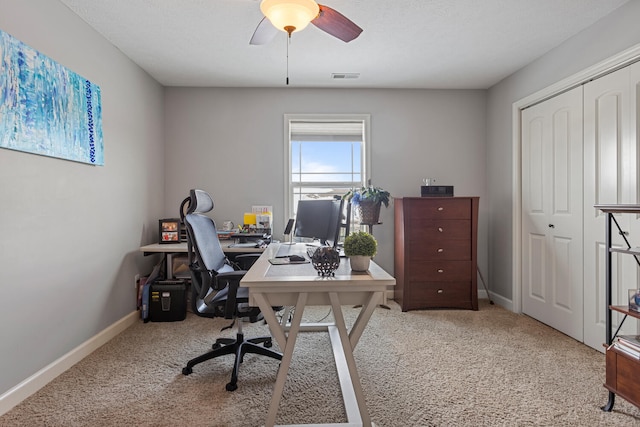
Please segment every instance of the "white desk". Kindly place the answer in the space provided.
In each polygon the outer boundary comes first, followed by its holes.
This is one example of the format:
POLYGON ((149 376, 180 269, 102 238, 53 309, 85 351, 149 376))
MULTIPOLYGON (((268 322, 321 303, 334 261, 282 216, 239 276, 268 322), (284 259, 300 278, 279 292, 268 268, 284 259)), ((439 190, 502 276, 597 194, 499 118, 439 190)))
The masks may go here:
MULTIPOLYGON (((146 256, 158 253, 164 254, 166 262, 166 275, 169 279, 173 278, 173 255, 177 253, 182 253, 186 254, 188 250, 186 241, 181 243, 156 243, 142 246, 138 249, 146 256)), ((228 240, 220 240, 221 245, 225 253, 260 253, 266 250, 262 247, 258 248, 237 247, 233 247, 235 240, 230 239, 228 240)))
MULTIPOLYGON (((372 426, 367 409, 354 358, 353 352, 376 306, 382 299, 384 293, 395 285, 395 279, 378 266, 372 262, 368 272, 360 273, 350 271, 348 259, 342 257, 340 266, 333 277, 320 277, 310 263, 289 265, 271 265, 268 260, 275 256, 279 244, 272 244, 265 251, 240 282, 240 286, 249 288, 250 304, 259 306, 269 326, 272 336, 278 343, 283 354, 267 416, 266 426, 271 427, 275 425, 276 414, 281 400, 298 332, 307 328, 300 322, 306 305, 328 305, 332 307, 335 323, 329 324, 312 324, 312 330, 323 330, 329 333, 345 405, 348 423, 328 424, 334 426, 372 426), (282 325, 273 313, 272 306, 295 306, 295 313, 291 325, 282 325), (362 305, 361 310, 350 331, 347 329, 341 307, 343 305, 362 305)), ((296 250, 303 254, 307 248, 303 245, 296 245, 296 250)))

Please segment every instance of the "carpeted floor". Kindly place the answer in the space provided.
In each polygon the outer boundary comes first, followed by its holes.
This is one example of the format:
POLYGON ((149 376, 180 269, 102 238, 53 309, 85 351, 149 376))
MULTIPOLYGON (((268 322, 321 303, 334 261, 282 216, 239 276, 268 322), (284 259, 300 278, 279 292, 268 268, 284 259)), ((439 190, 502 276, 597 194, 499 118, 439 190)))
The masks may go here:
MULTIPOLYGON (((528 317, 516 314, 482 300, 479 311, 453 310, 415 311, 404 313, 391 301, 392 310, 377 308, 354 353, 370 413, 377 427, 421 426, 640 426, 640 409, 617 397, 614 412, 606 413, 599 408, 608 400, 604 386, 605 362, 602 354, 528 317)), ((201 318, 190 314, 186 321, 171 323, 137 323, 9 412, 0 418, 0 426, 176 426, 249 427, 263 424, 278 364, 275 360, 253 355, 246 356, 241 368, 238 389, 232 393, 225 390, 232 368, 231 356, 197 365, 190 376, 182 376, 181 370, 187 360, 206 351, 218 335, 233 336, 233 331, 218 332, 226 321, 201 318)), ((277 422, 282 424, 346 422, 327 334, 305 333, 299 337, 277 422)), ((316 322, 330 313, 327 307, 307 308, 305 319, 316 322)), ((254 324, 243 327, 247 336, 267 333, 266 325, 254 324)), ((359 310, 344 307, 347 322, 353 322, 359 310)))

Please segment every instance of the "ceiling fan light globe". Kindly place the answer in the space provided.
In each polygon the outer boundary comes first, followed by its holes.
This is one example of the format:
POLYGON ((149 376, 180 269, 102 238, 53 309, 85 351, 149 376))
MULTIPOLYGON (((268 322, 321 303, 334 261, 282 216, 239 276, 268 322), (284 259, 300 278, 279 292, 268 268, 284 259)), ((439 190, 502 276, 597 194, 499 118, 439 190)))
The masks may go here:
POLYGON ((314 0, 262 0, 260 7, 263 13, 275 27, 284 32, 288 32, 284 27, 295 27, 294 32, 300 31, 306 27, 319 13, 319 6, 314 0))

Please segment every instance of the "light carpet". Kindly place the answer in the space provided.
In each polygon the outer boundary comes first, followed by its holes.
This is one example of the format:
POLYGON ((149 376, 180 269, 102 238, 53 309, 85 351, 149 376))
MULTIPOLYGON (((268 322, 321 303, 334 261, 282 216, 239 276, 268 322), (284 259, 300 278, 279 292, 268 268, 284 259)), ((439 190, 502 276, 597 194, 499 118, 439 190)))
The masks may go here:
MULTIPOLYGON (((456 310, 402 311, 391 301, 391 310, 377 308, 355 351, 355 356, 372 421, 379 427, 425 426, 640 426, 640 409, 618 397, 613 413, 600 410, 607 400, 607 392, 603 385, 605 373, 604 355, 524 315, 518 315, 481 299, 479 311, 456 310)), ((279 362, 262 356, 247 355, 241 367, 237 391, 231 392, 224 390, 232 369, 232 356, 215 359, 196 366, 190 376, 182 376, 181 370, 188 360, 206 351, 217 336, 234 336, 232 331, 219 332, 226 320, 201 318, 189 313, 186 321, 170 323, 137 323, 102 347, 0 418, 0 426, 176 426, 247 427, 263 425, 279 362)), ((328 337, 323 333, 303 333, 299 337, 277 420, 278 424, 346 422, 328 337)), ((318 321, 329 313, 329 308, 313 307, 304 311, 306 321, 318 321)), ((268 333, 264 324, 244 324, 245 335, 252 336, 268 333)), ((358 309, 344 307, 347 323, 353 323, 358 309)))

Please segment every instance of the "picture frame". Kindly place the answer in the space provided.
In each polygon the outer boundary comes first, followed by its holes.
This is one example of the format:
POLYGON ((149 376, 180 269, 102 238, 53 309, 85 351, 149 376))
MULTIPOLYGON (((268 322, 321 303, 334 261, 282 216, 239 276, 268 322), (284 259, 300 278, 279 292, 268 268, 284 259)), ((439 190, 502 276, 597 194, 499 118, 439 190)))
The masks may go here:
POLYGON ((166 244, 169 243, 181 243, 181 224, 180 219, 174 218, 170 218, 166 219, 159 219, 159 231, 160 243, 166 244))

